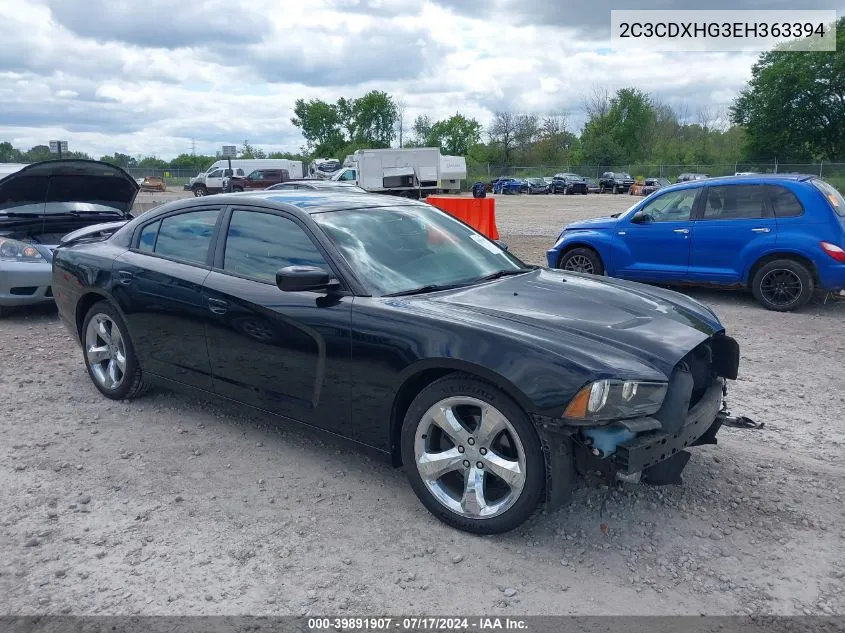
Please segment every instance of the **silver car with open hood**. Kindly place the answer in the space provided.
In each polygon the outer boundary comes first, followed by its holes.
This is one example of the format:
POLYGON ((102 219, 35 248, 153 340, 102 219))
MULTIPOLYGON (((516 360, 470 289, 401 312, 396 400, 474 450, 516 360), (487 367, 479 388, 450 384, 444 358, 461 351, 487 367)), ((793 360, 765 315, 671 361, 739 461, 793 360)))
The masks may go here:
POLYGON ((51 286, 51 269, 52 251, 66 234, 94 225, 128 220, 139 186, 129 174, 119 167, 98 161, 72 159, 47 161, 28 165, 0 180, 0 314, 9 306, 30 305, 53 301, 51 286))

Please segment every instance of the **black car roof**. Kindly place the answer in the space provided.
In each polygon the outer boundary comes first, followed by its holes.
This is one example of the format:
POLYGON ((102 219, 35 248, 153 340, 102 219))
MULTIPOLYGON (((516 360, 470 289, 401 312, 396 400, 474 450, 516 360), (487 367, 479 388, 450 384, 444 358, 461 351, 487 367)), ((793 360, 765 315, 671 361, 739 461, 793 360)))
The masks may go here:
POLYGON ((179 209, 197 206, 220 205, 255 204, 282 209, 292 206, 307 214, 314 214, 339 210, 379 208, 425 204, 410 199, 380 194, 346 193, 339 188, 322 190, 265 190, 218 194, 204 197, 182 199, 165 204, 155 209, 155 215, 179 209))

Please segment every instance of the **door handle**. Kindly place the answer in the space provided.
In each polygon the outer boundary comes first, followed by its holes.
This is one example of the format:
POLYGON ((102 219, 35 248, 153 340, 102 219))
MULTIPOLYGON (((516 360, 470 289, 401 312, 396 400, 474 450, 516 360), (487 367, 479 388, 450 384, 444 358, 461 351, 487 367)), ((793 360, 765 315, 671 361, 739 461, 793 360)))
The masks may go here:
POLYGON ((681 228, 677 229, 674 229, 673 232, 681 234, 687 234, 691 231, 689 229, 685 228, 681 228))
POLYGON ((119 282, 123 284, 127 284, 131 283, 133 279, 133 275, 130 271, 124 270, 118 270, 116 275, 119 282))
POLYGON ((751 232, 760 233, 768 233, 772 230, 771 229, 767 227, 763 227, 759 228, 755 228, 751 229, 753 231, 751 232))
POLYGON ((207 298, 207 304, 209 308, 212 313, 221 315, 226 313, 228 310, 228 303, 222 300, 211 298, 207 298))

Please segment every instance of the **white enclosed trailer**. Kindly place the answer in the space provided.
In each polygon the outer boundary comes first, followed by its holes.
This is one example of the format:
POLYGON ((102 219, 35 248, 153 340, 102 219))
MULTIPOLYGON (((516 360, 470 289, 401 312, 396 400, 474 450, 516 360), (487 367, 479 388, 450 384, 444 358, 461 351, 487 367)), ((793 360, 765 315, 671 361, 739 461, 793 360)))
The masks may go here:
POLYGON ((342 169, 333 176, 332 180, 354 183, 370 192, 383 193, 413 197, 423 197, 437 191, 440 178, 440 148, 404 148, 393 149, 358 150, 354 154, 347 156, 342 169))
POLYGON ((441 155, 440 160, 440 180, 439 189, 444 192, 459 192, 461 188, 461 181, 466 179, 467 175, 466 161, 464 157, 458 156, 441 155))

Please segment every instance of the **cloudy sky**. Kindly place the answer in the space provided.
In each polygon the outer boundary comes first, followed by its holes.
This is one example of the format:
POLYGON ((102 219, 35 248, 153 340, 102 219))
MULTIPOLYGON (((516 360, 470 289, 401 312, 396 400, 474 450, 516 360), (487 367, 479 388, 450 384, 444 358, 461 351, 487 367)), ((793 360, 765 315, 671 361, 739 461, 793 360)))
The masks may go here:
MULTIPOLYGON (((632 7, 620 0, 360 0, 0 0, 0 137, 23 149, 56 138, 68 139, 71 149, 98 155, 115 152, 171 158, 182 152, 212 153, 224 144, 241 144, 244 139, 267 150, 296 151, 304 141, 290 122, 294 99, 354 97, 373 89, 385 90, 405 101, 409 123, 418 113, 442 118, 458 110, 487 124, 494 110, 567 114, 573 129, 583 124, 582 100, 596 85, 612 90, 632 84, 691 114, 704 105, 714 110, 725 108, 748 79, 755 55, 714 53, 621 53, 610 50, 610 9, 632 7)), ((814 0, 746 0, 740 8, 831 8, 831 4, 814 0)), ((701 8, 700 1, 640 0, 637 8, 701 8)), ((706 8, 739 8, 735 0, 712 0, 706 8)))

